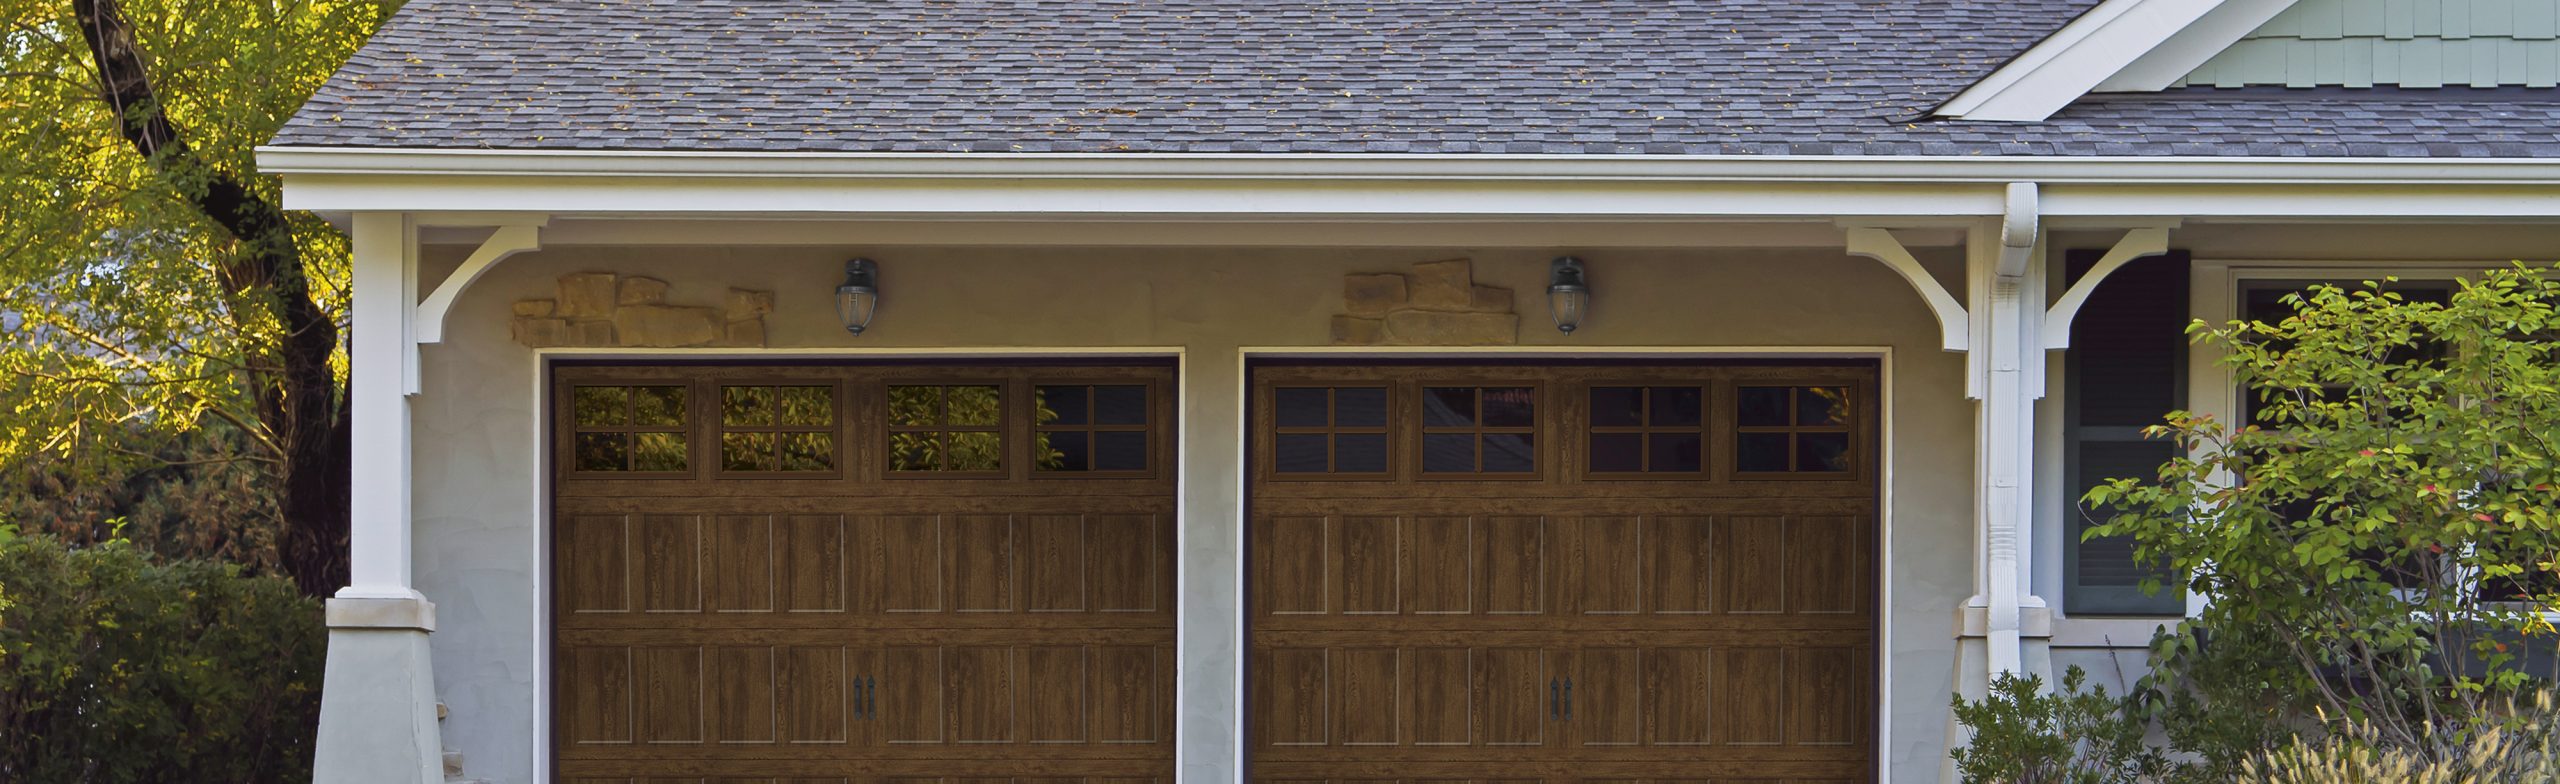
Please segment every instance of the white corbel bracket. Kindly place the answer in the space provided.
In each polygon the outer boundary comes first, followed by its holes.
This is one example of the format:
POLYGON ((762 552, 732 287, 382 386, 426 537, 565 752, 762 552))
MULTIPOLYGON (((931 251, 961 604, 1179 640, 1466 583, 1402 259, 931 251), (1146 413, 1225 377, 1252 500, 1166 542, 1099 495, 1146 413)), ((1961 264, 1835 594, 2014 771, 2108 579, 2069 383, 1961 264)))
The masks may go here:
POLYGON ((412 321, 413 338, 408 346, 407 394, 415 396, 421 392, 421 379, 418 370, 420 346, 441 342, 447 315, 462 292, 499 262, 514 255, 540 249, 540 232, 547 224, 547 217, 535 217, 521 222, 498 226, 471 255, 416 305, 412 321))
POLYGON ((1875 259, 1901 275, 1921 296, 1939 322, 1943 349, 1952 352, 1968 351, 1970 320, 1965 307, 1934 277, 1924 268, 1903 244, 1886 228, 1852 227, 1847 229, 1847 253, 1875 259))
POLYGON ((2071 328, 2076 315, 2103 280, 2120 268, 2136 259, 2165 254, 2168 250, 2168 228, 2142 228, 2128 231, 2100 260, 2052 305, 2042 325, 2041 347, 2047 350, 2060 350, 2069 348, 2071 328))

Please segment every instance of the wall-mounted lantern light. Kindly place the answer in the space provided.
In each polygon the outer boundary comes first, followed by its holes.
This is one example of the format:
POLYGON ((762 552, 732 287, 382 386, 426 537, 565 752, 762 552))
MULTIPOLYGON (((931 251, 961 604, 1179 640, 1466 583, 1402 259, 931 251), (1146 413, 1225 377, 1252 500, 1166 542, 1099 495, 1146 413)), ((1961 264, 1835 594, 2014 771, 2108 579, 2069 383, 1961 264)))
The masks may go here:
POLYGON ((1587 315, 1590 293, 1583 262, 1575 257, 1567 256, 1554 259, 1551 265, 1548 299, 1554 323, 1560 331, 1569 335, 1576 330, 1587 315))
POLYGON ((877 265, 867 258, 856 258, 845 263, 846 278, 836 291, 839 315, 843 325, 849 333, 858 336, 865 331, 878 309, 879 298, 877 265))

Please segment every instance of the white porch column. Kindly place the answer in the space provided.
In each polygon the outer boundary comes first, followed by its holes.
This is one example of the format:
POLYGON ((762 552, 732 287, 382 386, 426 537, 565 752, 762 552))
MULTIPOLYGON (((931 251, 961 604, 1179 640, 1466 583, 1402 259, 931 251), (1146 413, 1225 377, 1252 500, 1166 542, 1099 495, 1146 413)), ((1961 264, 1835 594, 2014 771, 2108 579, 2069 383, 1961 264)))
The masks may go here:
POLYGON ((327 603, 329 641, 313 780, 322 784, 393 782, 428 784, 443 781, 428 637, 434 626, 434 607, 411 586, 409 363, 415 295, 415 230, 408 215, 397 213, 358 213, 352 229, 353 318, 348 413, 352 418, 350 561, 351 583, 327 603))
POLYGON ((1180 377, 1179 502, 1176 680, 1176 779, 1186 782, 1233 782, 1242 780, 1244 614, 1243 509, 1243 354, 1234 346, 1191 346, 1183 358, 1180 377))

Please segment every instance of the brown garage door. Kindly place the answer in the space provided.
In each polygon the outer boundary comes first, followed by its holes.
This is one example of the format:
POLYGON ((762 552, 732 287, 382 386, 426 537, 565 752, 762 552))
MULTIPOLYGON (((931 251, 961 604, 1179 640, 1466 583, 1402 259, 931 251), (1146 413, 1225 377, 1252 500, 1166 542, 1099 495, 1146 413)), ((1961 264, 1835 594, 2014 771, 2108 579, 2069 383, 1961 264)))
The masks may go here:
POLYGON ((1174 558, 1171 375, 1167 367, 723 366, 643 367, 573 366, 554 370, 554 718, 558 773, 566 782, 809 782, 1058 780, 1170 781, 1174 558))
POLYGON ((1730 365, 1695 367, 1572 366, 1564 367, 1258 367, 1253 375, 1249 726, 1253 779, 1260 782, 1437 781, 1857 781, 1873 779, 1875 480, 1872 367, 1730 365))

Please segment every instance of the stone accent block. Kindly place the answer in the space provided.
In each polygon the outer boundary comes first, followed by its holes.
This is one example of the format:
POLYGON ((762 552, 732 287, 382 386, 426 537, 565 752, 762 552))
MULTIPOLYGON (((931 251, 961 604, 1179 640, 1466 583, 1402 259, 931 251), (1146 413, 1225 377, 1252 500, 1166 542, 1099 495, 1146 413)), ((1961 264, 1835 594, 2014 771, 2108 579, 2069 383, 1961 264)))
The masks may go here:
MULTIPOLYGON (((728 290, 725 305, 725 312, 728 320, 735 321, 750 319, 760 319, 773 311, 773 292, 746 290, 733 288, 728 290)), ((756 344, 762 345, 761 337, 756 344)))
POLYGON ((1345 276, 1344 295, 1347 308, 1352 314, 1362 316, 1381 316, 1390 310, 1406 303, 1408 294, 1407 278, 1400 274, 1387 273, 1383 274, 1355 274, 1345 276))
POLYGON ((1332 321, 1332 342, 1336 345, 1377 345, 1385 342, 1384 319, 1351 315, 1336 315, 1332 321))
POLYGON ((617 306, 617 276, 612 273, 572 273, 561 277, 558 282, 557 316, 573 319, 610 318, 617 306))
POLYGON ((764 318, 773 310, 772 292, 729 288, 721 307, 664 305, 672 287, 666 281, 643 277, 624 278, 613 273, 583 272, 561 276, 558 285, 559 298, 527 300, 514 303, 511 330, 516 341, 530 347, 645 347, 764 346, 767 339, 764 318))
POLYGON ((706 307, 683 307, 659 305, 627 305, 617 310, 612 321, 620 345, 634 347, 682 347, 711 345, 725 338, 726 331, 716 309, 706 307))
POLYGON ((620 285, 618 302, 621 306, 662 304, 670 288, 667 282, 652 278, 635 276, 622 279, 620 285))
POLYGON ((1518 315, 1506 313, 1463 313, 1409 310, 1390 313, 1385 320, 1385 345, 1445 346, 1473 346, 1516 344, 1518 315))
POLYGON ((1332 317, 1331 334, 1334 345, 1465 346, 1516 344, 1518 324, 1513 293, 1509 288, 1475 285, 1469 258, 1416 263, 1410 275, 1391 273, 1354 274, 1344 277, 1345 314, 1332 317))

